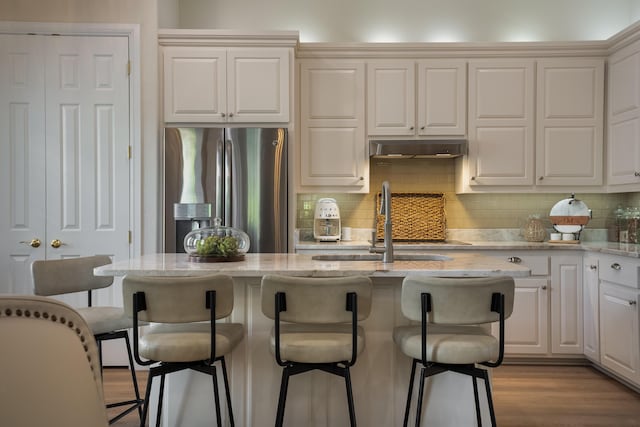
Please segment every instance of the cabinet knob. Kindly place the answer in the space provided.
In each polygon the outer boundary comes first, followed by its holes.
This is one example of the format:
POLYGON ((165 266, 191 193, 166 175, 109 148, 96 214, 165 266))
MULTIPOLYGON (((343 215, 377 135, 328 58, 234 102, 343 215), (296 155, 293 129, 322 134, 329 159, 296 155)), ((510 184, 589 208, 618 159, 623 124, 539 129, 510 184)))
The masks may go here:
POLYGON ((547 290, 547 286, 545 285, 544 285, 540 288, 543 290, 547 290))
POLYGON ((637 303, 637 301, 633 300, 628 301, 629 305, 632 306, 636 305, 637 303))
POLYGON ((226 117, 226 114, 225 113, 221 113, 221 117, 224 117, 222 118, 226 117))
POLYGON ((470 179, 473 181, 477 180, 476 179, 475 175, 474 177, 473 175, 470 179))
POLYGON ((613 263, 610 267, 615 270, 619 271, 622 270, 622 266, 618 263, 613 263))
POLYGON ((519 257, 515 256, 511 257, 510 257, 506 260, 511 263, 520 264, 522 261, 523 260, 519 257))
POLYGON ((591 265, 588 267, 592 270, 596 270, 597 268, 597 266, 595 265, 591 265))
POLYGON ((234 114, 233 113, 229 113, 229 116, 230 118, 234 116, 234 114))
POLYGON ((412 132, 414 130, 414 126, 412 126, 409 128, 412 132))
POLYGON ((360 181, 364 181, 364 177, 362 176, 360 177, 359 178, 360 181))
POLYGON ((545 178, 542 176, 541 176, 537 179, 540 181, 541 181, 545 178))
POLYGON ((640 177, 640 172, 636 171, 635 173, 634 171, 634 176, 636 177, 640 177))
POLYGON ((425 128, 425 126, 421 126, 421 128, 419 129, 424 130, 425 128))

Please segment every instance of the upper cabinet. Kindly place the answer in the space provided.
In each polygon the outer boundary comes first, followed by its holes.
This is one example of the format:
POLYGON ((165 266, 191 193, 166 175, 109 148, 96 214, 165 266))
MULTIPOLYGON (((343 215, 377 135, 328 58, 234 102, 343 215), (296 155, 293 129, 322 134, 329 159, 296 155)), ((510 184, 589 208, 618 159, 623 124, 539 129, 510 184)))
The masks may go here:
POLYGON ((159 35, 162 62, 164 123, 232 124, 237 123, 289 123, 290 111, 294 48, 297 43, 297 32, 244 33, 233 31, 199 30, 162 30, 159 35))
POLYGON ((578 186, 596 191, 601 189, 603 181, 603 159, 604 59, 563 58, 559 59, 481 59, 469 62, 469 157, 462 162, 463 170, 458 180, 458 191, 493 190, 513 191, 515 185, 519 190, 568 191, 578 186))
POLYGON ((242 123, 251 122, 289 122, 289 50, 280 48, 226 48, 172 46, 163 48, 164 92, 164 122, 242 123))
POLYGON ((466 60, 425 60, 419 61, 390 59, 367 62, 367 117, 368 121, 367 132, 371 136, 464 136, 466 132, 466 60))
POLYGON ((311 60, 300 61, 300 158, 299 167, 300 185, 311 191, 322 191, 367 193, 369 189, 369 160, 366 147, 365 128, 365 66, 363 61, 351 60, 311 60))
POLYGON ((640 191, 640 42, 636 42, 627 47, 616 52, 609 59, 608 86, 608 114, 607 183, 616 190, 633 191, 640 191))
POLYGON ((603 184, 603 161, 604 59, 546 59, 537 61, 536 165, 536 185, 595 185, 599 186, 603 184))
POLYGON ((475 60, 469 62, 469 132, 468 185, 472 186, 521 185, 529 185, 533 184, 534 162, 534 60, 475 60))

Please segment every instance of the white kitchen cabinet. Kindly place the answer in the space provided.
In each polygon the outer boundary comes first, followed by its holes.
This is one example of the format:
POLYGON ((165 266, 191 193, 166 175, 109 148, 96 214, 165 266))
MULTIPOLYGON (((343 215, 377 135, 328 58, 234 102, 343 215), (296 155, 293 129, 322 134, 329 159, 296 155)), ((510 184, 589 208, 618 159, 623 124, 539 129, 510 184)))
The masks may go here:
POLYGON ((600 361, 599 328, 599 261, 597 256, 589 254, 584 256, 583 263, 583 345, 584 355, 591 360, 597 363, 600 361))
POLYGON ((636 42, 611 55, 608 62, 608 130, 607 153, 607 185, 616 186, 616 191, 640 191, 640 42, 636 42))
POLYGON ((583 354, 583 315, 582 260, 580 256, 572 255, 554 255, 551 258, 551 350, 552 354, 583 354))
POLYGON ((340 60, 301 60, 300 66, 300 152, 299 173, 301 186, 310 191, 354 192, 369 193, 369 161, 365 135, 365 65, 363 61, 340 60))
POLYGON ((555 185, 602 185, 603 181, 604 75, 604 59, 566 59, 537 59, 536 167, 536 185, 546 186, 555 185))
POLYGON ((272 122, 285 123, 289 121, 289 73, 291 49, 285 48, 248 48, 236 47, 232 48, 201 46, 166 46, 162 48, 164 80, 164 121, 174 123, 251 123, 272 122))
POLYGON ((367 131, 370 136, 464 136, 466 132, 466 60, 442 60, 438 59, 417 61, 407 60, 388 60, 372 61, 367 64, 367 131))
MULTIPOLYGON (((505 321, 505 354, 510 355, 526 354, 539 355, 546 355, 549 351, 549 257, 545 255, 521 253, 506 252, 493 254, 507 261, 530 268, 532 277, 515 279, 514 307, 512 315, 505 321)), ((493 334, 498 336, 497 324, 493 324, 493 334)))
POLYGON ((491 186, 531 186, 534 182, 534 104, 535 100, 534 61, 529 59, 493 60, 470 60, 469 66, 469 153, 466 162, 467 171, 464 184, 472 187, 491 186))
POLYGON ((640 299, 640 292, 636 289, 605 281, 600 282, 600 331, 601 361, 602 365, 616 373, 640 385, 640 375, 639 370, 640 356, 639 329, 638 303, 640 299))

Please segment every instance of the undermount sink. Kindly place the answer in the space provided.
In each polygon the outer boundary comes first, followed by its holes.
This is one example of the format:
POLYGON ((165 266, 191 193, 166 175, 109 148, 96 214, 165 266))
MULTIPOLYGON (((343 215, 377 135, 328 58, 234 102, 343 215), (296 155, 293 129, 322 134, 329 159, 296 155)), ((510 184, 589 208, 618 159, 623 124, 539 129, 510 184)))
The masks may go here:
MULTIPOLYGON (((382 254, 327 254, 325 255, 316 255, 312 256, 312 260, 325 261, 382 261, 382 254)), ((395 253, 393 257, 394 261, 448 261, 454 259, 445 255, 435 254, 413 254, 395 253)))

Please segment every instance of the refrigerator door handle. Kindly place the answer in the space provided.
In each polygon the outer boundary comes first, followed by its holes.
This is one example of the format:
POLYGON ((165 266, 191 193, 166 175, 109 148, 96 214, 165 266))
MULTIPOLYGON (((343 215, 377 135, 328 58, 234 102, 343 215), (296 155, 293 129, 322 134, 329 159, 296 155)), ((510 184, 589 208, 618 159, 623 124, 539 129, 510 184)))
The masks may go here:
POLYGON ((224 202, 225 204, 223 175, 225 174, 224 163, 224 154, 225 148, 224 135, 223 138, 216 140, 216 171, 215 194, 215 210, 214 217, 222 219, 224 212, 224 202))
POLYGON ((234 226, 232 214, 233 211, 232 206, 232 196, 233 166, 234 168, 233 159, 233 141, 229 139, 225 140, 224 149, 225 150, 224 157, 224 226, 234 226))

